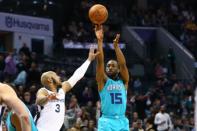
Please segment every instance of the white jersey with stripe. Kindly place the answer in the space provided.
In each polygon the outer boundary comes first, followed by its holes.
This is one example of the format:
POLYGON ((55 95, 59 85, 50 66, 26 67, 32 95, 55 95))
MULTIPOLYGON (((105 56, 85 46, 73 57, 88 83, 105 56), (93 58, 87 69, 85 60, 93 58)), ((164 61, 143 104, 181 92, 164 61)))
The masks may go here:
MULTIPOLYGON (((38 131, 59 131, 62 126, 64 122, 65 110, 65 93, 63 89, 61 87, 58 91, 57 96, 58 100, 51 100, 49 101, 45 104, 40 112, 40 114, 39 118, 36 118, 37 120, 36 124, 38 131)), ((55 92, 50 91, 45 88, 49 94, 53 93, 55 92)))

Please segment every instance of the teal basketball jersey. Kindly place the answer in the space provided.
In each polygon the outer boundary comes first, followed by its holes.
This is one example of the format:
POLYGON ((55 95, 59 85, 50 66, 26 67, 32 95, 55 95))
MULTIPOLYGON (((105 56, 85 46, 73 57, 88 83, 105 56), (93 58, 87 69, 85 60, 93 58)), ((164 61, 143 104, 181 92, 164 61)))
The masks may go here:
POLYGON ((101 101, 101 109, 102 115, 107 116, 113 116, 115 115, 120 116, 124 116, 126 111, 127 95, 127 91, 125 86, 122 80, 115 80, 117 81, 108 78, 104 86, 104 87, 99 93, 101 101))
MULTIPOLYGON (((16 128, 12 125, 11 118, 12 112, 9 112, 7 116, 6 123, 8 131, 16 131, 16 128)), ((29 115, 31 127, 31 131, 38 131, 36 127, 32 116, 29 110, 27 109, 29 111, 29 115)))

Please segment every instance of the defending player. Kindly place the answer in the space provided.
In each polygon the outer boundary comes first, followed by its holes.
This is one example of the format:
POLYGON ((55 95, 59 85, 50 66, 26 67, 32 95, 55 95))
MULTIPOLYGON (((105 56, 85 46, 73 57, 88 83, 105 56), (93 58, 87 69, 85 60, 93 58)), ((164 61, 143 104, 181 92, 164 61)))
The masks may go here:
POLYGON ((65 93, 72 89, 75 84, 84 76, 92 60, 96 59, 94 58, 100 53, 94 53, 94 48, 91 47, 90 49, 88 58, 74 73, 67 81, 61 82, 60 78, 55 72, 51 71, 46 72, 42 74, 41 78, 41 82, 44 86, 44 88, 42 88, 38 91, 37 96, 36 103, 40 105, 41 105, 41 109, 40 114, 37 115, 36 121, 37 127, 39 131, 59 131, 62 126, 64 121, 65 107, 65 93))

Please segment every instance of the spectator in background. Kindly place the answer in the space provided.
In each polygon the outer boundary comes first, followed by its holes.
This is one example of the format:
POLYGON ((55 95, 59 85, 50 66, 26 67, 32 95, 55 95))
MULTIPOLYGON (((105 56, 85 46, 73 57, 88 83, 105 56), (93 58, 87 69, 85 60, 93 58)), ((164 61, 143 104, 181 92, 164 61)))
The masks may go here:
POLYGON ((88 103, 87 102, 92 100, 93 98, 93 96, 92 89, 88 87, 85 87, 85 88, 82 94, 84 102, 84 103, 88 103))
POLYGON ((78 101, 76 97, 74 96, 72 96, 70 101, 69 106, 65 113, 64 124, 65 128, 67 129, 73 127, 76 122, 77 118, 77 116, 81 110, 78 104, 78 101))
POLYGON ((5 59, 5 65, 4 72, 7 78, 12 80, 16 73, 17 73, 16 64, 14 61, 12 56, 12 52, 11 51, 5 59))
POLYGON ((27 92, 24 92, 23 99, 24 103, 28 108, 29 110, 32 104, 31 99, 31 93, 29 91, 25 91, 27 92))
POLYGON ((31 65, 30 70, 29 68, 27 79, 28 83, 26 84, 30 85, 35 84, 40 84, 40 81, 41 73, 38 68, 36 63, 34 62, 32 62, 31 65))
POLYGON ((31 99, 32 103, 35 103, 37 91, 40 87, 40 85, 32 85, 31 84, 30 89, 28 85, 27 89, 28 87, 29 89, 30 90, 26 89, 29 91, 30 91, 31 95, 31 99))
POLYGON ((24 89, 25 91, 24 86, 20 85, 21 86, 17 86, 19 87, 15 89, 17 92, 17 96, 21 99, 23 100, 24 91, 24 89))
POLYGON ((27 73, 25 70, 25 68, 23 64, 19 64, 18 67, 18 74, 16 78, 13 83, 13 84, 17 86, 21 85, 25 86, 26 83, 27 73))
POLYGON ((20 61, 19 62, 19 63, 23 63, 24 64, 26 69, 29 69, 31 66, 32 60, 31 62, 31 57, 27 55, 23 54, 22 53, 20 61))
POLYGON ((142 83, 140 79, 141 78, 137 78, 134 82, 133 87, 134 87, 134 91, 138 92, 138 93, 142 91, 142 83))
POLYGON ((68 109, 67 111, 66 109, 64 121, 64 125, 65 129, 67 129, 73 126, 77 118, 76 119, 76 114, 74 110, 72 109, 68 109))
POLYGON ((133 123, 133 127, 129 130, 134 131, 144 131, 144 130, 142 126, 143 122, 142 124, 142 120, 138 119, 137 121, 133 123))
POLYGON ((36 53, 37 52, 32 52, 31 55, 31 62, 38 63, 39 61, 38 62, 38 57, 36 53))
POLYGON ((29 56, 30 56, 30 51, 29 47, 27 47, 26 43, 23 43, 23 46, 19 49, 19 53, 20 55, 23 54, 29 56))
POLYGON ((13 59, 16 65, 18 64, 20 59, 20 55, 17 53, 17 49, 13 49, 13 54, 12 52, 13 59))
POLYGON ((97 131, 97 128, 95 126, 95 121, 91 119, 90 119, 88 123, 88 131, 97 131))
POLYGON ((137 126, 137 122, 133 122, 132 124, 132 128, 131 126, 130 131, 138 131, 137 126))
POLYGON ((85 107, 81 107, 80 113, 78 113, 78 117, 76 121, 76 123, 79 123, 80 121, 81 126, 86 127, 88 126, 88 121, 90 118, 90 114, 86 109, 85 107))
POLYGON ((145 123, 145 131, 155 131, 155 130, 151 121, 152 120, 148 118, 145 123))
POLYGON ((164 72, 162 65, 159 63, 157 63, 155 69, 155 75, 157 79, 159 79, 163 76, 164 72))
POLYGON ((0 55, 0 82, 2 82, 4 78, 4 74, 3 73, 5 66, 4 56, 2 55, 0 55))
POLYGON ((81 131, 82 127, 81 129, 81 125, 80 121, 78 122, 76 122, 72 128, 68 129, 68 131, 81 131))
POLYGON ((172 124, 171 119, 168 113, 165 112, 165 110, 166 110, 164 105, 163 104, 160 108, 160 110, 156 115, 154 120, 154 124, 158 125, 157 126, 157 130, 160 131, 168 131, 173 129, 173 125, 172 124))
MULTIPOLYGON (((88 101, 87 103, 86 110, 90 115, 90 116, 95 116, 95 111, 96 113, 95 109, 96 110, 94 106, 93 107, 93 102, 92 101, 88 101)), ((92 117, 92 118, 93 118, 94 117, 92 117)))
POLYGON ((176 107, 178 109, 175 109, 175 111, 180 108, 180 103, 181 101, 179 100, 183 99, 181 97, 183 94, 183 90, 181 90, 181 87, 179 83, 178 82, 176 83, 172 86, 171 93, 171 97, 170 95, 171 101, 172 106, 176 107))
POLYGON ((174 131, 181 131, 182 129, 182 121, 180 117, 175 117, 174 120, 174 131))
POLYGON ((132 126, 132 123, 137 122, 137 121, 139 117, 138 118, 138 113, 137 112, 133 112, 132 119, 131 117, 131 122, 130 122, 132 126))
POLYGON ((142 128, 143 124, 143 121, 139 119, 138 119, 136 123, 137 123, 137 131, 144 131, 143 126, 142 128))
POLYGON ((146 117, 146 113, 145 112, 146 106, 147 96, 140 94, 136 96, 135 101, 136 106, 136 110, 138 114, 140 119, 144 119, 146 117))

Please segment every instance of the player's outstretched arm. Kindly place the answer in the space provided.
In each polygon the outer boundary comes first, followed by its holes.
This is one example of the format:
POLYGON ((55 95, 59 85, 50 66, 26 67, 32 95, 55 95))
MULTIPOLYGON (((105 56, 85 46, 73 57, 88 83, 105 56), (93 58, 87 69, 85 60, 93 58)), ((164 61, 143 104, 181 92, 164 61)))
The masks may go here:
POLYGON ((119 49, 119 44, 120 34, 117 34, 116 37, 113 42, 116 55, 118 63, 120 67, 120 72, 121 78, 122 78, 124 82, 126 87, 128 87, 129 78, 129 74, 128 69, 126 65, 126 61, 124 56, 120 48, 119 49))
POLYGON ((63 90, 66 92, 67 92, 73 88, 71 87, 75 87, 74 86, 85 74, 90 64, 96 57, 99 53, 100 52, 96 52, 95 54, 95 48, 92 46, 91 45, 89 52, 88 58, 87 59, 74 73, 68 80, 63 82, 62 85, 63 90))
POLYGON ((14 111, 18 116, 20 120, 22 131, 31 131, 31 128, 29 115, 28 111, 27 111, 25 106, 23 102, 18 98, 15 92, 12 88, 7 85, 4 85, 5 87, 3 91, 2 92, 2 99, 5 104, 9 107, 13 109, 14 111))
POLYGON ((103 38, 104 36, 103 29, 102 25, 96 25, 95 28, 95 34, 97 38, 98 46, 98 50, 100 53, 97 58, 96 73, 96 78, 98 85, 98 90, 101 91, 104 86, 104 84, 107 78, 107 75, 105 73, 104 64, 104 60, 103 45, 103 38))

